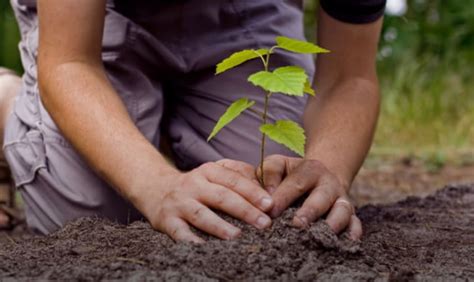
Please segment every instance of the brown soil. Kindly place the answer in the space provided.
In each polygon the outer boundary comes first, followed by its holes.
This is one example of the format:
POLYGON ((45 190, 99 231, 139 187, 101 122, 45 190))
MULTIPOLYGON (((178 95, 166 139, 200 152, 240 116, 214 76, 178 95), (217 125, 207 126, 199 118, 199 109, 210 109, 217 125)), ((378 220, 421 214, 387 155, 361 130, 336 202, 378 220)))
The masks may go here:
POLYGON ((474 185, 459 185, 446 188, 424 199, 412 197, 395 204, 364 206, 357 212, 364 223, 365 235, 362 242, 356 243, 350 241, 343 235, 337 238, 322 221, 315 224, 307 230, 300 230, 287 226, 293 210, 275 222, 270 230, 262 232, 235 222, 244 229, 243 236, 235 241, 222 241, 212 238, 204 245, 175 244, 166 236, 151 230, 147 224, 140 223, 124 226, 97 219, 82 219, 72 223, 59 232, 46 237, 35 237, 30 235, 0 234, 0 278, 79 280, 122 279, 139 281, 152 279, 177 281, 230 280, 348 280, 449 280, 474 280, 474 185))
POLYGON ((409 157, 395 158, 390 156, 388 159, 376 158, 368 159, 364 166, 360 171, 351 188, 351 196, 359 207, 368 204, 381 204, 393 203, 404 199, 408 196, 428 196, 444 186, 450 184, 459 184, 474 183, 474 155, 469 155, 466 159, 465 164, 444 163, 437 163, 433 161, 424 161, 419 158, 409 157))

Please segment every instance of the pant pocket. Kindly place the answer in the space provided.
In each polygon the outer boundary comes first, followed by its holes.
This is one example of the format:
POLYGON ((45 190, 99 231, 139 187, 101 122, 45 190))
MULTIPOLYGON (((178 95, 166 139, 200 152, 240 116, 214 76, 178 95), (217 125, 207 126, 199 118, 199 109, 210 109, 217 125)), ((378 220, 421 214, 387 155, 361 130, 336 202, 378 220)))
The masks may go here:
POLYGON ((28 130, 27 126, 22 123, 14 113, 8 122, 7 127, 5 130, 5 136, 4 155, 10 167, 16 187, 31 183, 34 179, 38 170, 47 168, 47 164, 43 137, 41 132, 36 129, 28 130))

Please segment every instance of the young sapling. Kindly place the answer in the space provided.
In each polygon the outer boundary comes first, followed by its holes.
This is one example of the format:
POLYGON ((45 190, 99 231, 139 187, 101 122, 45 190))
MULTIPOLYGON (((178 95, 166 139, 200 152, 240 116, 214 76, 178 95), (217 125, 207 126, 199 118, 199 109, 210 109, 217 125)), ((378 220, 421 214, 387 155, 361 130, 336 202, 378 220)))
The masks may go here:
POLYGON ((270 70, 270 59, 272 54, 278 49, 301 54, 308 54, 327 53, 329 51, 312 43, 281 36, 276 37, 276 45, 268 49, 249 49, 236 52, 218 64, 216 70, 216 75, 224 72, 251 60, 259 58, 263 64, 263 70, 253 74, 248 77, 248 81, 254 85, 263 89, 264 101, 263 110, 253 109, 255 102, 245 97, 238 100, 232 103, 218 121, 208 138, 209 142, 222 129, 246 110, 250 110, 260 116, 262 121, 259 129, 262 134, 260 148, 260 161, 259 165, 261 170, 260 179, 260 184, 265 187, 263 170, 265 154, 265 143, 267 137, 278 143, 283 145, 303 157, 306 137, 303 129, 296 122, 289 120, 278 120, 273 124, 267 122, 269 110, 269 101, 272 95, 277 93, 292 96, 297 96, 301 97, 306 94, 314 96, 315 92, 311 85, 310 80, 304 69, 299 66, 285 66, 270 70))

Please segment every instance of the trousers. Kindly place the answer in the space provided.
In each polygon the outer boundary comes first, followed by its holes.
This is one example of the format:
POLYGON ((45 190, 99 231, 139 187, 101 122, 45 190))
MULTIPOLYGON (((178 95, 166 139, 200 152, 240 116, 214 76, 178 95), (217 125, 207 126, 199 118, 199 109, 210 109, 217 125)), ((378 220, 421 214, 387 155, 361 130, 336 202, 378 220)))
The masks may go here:
MULTIPOLYGON (((190 170, 206 162, 229 158, 257 165, 259 161, 260 134, 258 129, 261 119, 257 114, 247 111, 225 128, 210 142, 205 141, 219 117, 233 101, 246 96, 257 102, 256 106, 262 108, 265 96, 262 90, 246 82, 249 75, 262 69, 261 61, 254 60, 221 75, 215 76, 215 65, 233 52, 244 49, 269 47, 275 44, 275 36, 282 35, 304 40, 303 16, 301 2, 292 0, 184 0, 178 1, 116 0, 107 2, 105 22, 102 44, 102 60, 109 80, 126 107, 130 117, 141 132, 158 150, 163 136, 167 138, 175 165, 183 171, 190 170)), ((77 218, 87 216, 98 216, 125 223, 142 218, 139 212, 93 171, 63 135, 41 102, 37 79, 38 19, 35 0, 11 0, 21 33, 20 50, 24 71, 22 88, 15 101, 14 109, 7 122, 3 149, 12 172, 15 183, 23 198, 28 226, 37 233, 48 234, 77 218)), ((289 119, 300 123, 307 98, 273 95, 270 104, 269 123, 279 119, 289 119)), ((278 52, 272 57, 271 68, 297 64, 305 69, 311 78, 314 73, 314 62, 311 56, 278 52)), ((294 155, 285 148, 269 140, 266 147, 267 154, 294 155)))

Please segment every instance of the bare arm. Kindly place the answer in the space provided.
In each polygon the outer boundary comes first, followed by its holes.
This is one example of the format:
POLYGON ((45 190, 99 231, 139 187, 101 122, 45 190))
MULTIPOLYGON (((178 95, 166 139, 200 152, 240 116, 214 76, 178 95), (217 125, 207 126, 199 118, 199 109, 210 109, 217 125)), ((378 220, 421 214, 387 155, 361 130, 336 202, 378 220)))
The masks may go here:
MULTIPOLYGON (((331 50, 330 54, 321 55, 317 60, 317 69, 315 79, 318 95, 308 101, 304 114, 304 124, 308 137, 308 143, 304 159, 276 155, 268 157, 265 166, 265 182, 270 186, 277 187, 273 197, 275 204, 271 216, 277 216, 296 199, 306 193, 311 192, 302 206, 296 213, 292 224, 303 227, 326 214, 328 223, 337 234, 347 228, 352 238, 357 239, 363 234, 360 220, 355 216, 353 206, 349 200, 347 193, 353 178, 361 166, 371 144, 379 109, 379 97, 375 63, 379 35, 382 19, 370 24, 354 25, 337 21, 321 10, 319 18, 318 33, 319 45, 331 50)), ((270 192, 274 189, 267 187, 270 192)))
POLYGON ((253 168, 241 163, 229 161, 206 164, 188 173, 182 173, 167 164, 163 157, 146 139, 135 126, 121 100, 108 81, 101 60, 101 46, 105 12, 105 0, 39 0, 39 26, 40 32, 39 55, 39 81, 41 98, 46 108, 64 135, 96 171, 145 215, 153 227, 168 234, 175 239, 198 242, 202 241, 190 231, 189 224, 223 239, 229 239, 238 235, 240 230, 217 216, 210 208, 219 209, 235 217, 261 228, 267 227, 272 222, 262 211, 270 209, 272 202, 267 193, 250 179, 253 174, 253 168))
POLYGON ((174 172, 152 145, 147 141, 134 125, 125 107, 107 79, 101 60, 101 46, 105 12, 105 0, 83 0, 77 1, 47 0, 39 2, 40 32, 39 55, 39 82, 41 97, 46 108, 63 133, 73 145, 97 171, 124 195, 132 200, 136 198, 139 188, 144 185, 134 176, 139 172, 146 179, 150 179, 142 173, 165 174, 174 172), (140 156, 141 162, 136 162, 136 156, 140 156))
POLYGON ((382 19, 370 24, 355 25, 340 22, 332 18, 322 10, 319 17, 318 32, 318 43, 331 51, 330 54, 320 56, 317 60, 317 70, 315 78, 315 84, 319 93, 317 97, 310 99, 305 111, 304 124, 309 137, 307 151, 307 158, 320 160, 331 171, 336 175, 347 190, 359 169, 370 147, 379 111, 379 100, 378 84, 375 65, 379 35, 382 23, 382 19))

